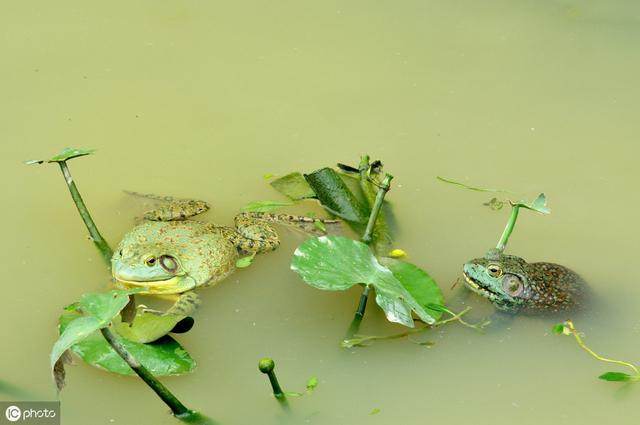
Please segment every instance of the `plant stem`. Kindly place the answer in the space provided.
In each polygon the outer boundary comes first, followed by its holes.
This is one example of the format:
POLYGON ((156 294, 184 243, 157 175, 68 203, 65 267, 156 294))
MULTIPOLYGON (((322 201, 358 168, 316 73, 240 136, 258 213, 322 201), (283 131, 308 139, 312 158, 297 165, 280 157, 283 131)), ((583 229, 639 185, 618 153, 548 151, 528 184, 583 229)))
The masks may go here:
POLYGON ((383 203, 385 195, 390 189, 390 183, 393 178, 393 176, 389 174, 385 174, 385 176, 382 181, 378 190, 365 232, 362 238, 363 242, 368 244, 372 242, 373 238, 373 234, 377 218, 383 203))
POLYGON ((117 353, 152 390, 161 398, 164 403, 168 405, 174 415, 178 417, 186 417, 195 414, 180 402, 161 382, 157 380, 149 370, 138 362, 117 339, 110 329, 102 327, 101 331, 104 337, 117 353))
POLYGON ((503 252, 515 225, 518 216, 520 205, 512 205, 511 214, 499 241, 496 248, 499 252, 503 252))
POLYGON ((605 358, 599 355, 589 348, 582 340, 580 336, 576 330, 571 320, 567 320, 565 323, 567 327, 572 334, 575 338, 580 347, 584 349, 588 353, 598 360, 605 362, 617 364, 626 366, 633 370, 636 376, 640 375, 640 372, 637 367, 630 363, 622 361, 605 358))
POLYGON ((267 374, 270 383, 272 388, 273 395, 281 404, 285 409, 289 409, 288 401, 285 394, 280 385, 277 379, 275 372, 275 362, 270 358, 264 358, 259 361, 258 368, 261 372, 267 374))
POLYGON ((106 263, 110 266, 113 253, 112 249, 100 233, 87 208, 77 188, 66 163, 66 161, 59 161, 59 165, 73 200, 83 221, 89 232, 90 236, 96 247, 97 247, 106 263))
POLYGON ((361 319, 363 318, 365 311, 367 303, 368 297, 370 291, 370 287, 367 285, 365 285, 359 301, 359 304, 356 312, 355 315, 361 319))

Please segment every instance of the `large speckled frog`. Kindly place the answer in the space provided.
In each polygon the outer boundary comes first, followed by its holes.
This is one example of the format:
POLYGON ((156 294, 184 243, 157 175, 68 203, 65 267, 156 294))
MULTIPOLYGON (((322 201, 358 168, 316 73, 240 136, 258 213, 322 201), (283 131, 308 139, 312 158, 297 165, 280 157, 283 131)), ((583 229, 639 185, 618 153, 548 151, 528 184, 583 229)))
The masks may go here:
MULTIPOLYGON (((144 288, 143 294, 171 295, 178 298, 166 314, 191 315, 199 302, 193 289, 214 285, 234 272, 239 253, 251 255, 275 250, 280 242, 277 233, 268 223, 275 223, 293 225, 311 233, 318 233, 321 226, 314 226, 316 220, 308 217, 280 214, 258 213, 240 213, 235 218, 235 227, 222 226, 187 219, 208 210, 209 206, 204 201, 176 199, 151 195, 133 194, 166 202, 160 207, 144 214, 144 221, 126 234, 115 251, 112 260, 112 274, 118 286, 126 288, 144 288)), ((332 220, 321 220, 325 223, 338 223, 332 220)))
POLYGON ((490 250, 485 257, 474 259, 463 265, 463 272, 467 287, 473 291, 487 298, 500 310, 512 313, 520 312, 529 314, 550 313, 573 310, 579 308, 584 301, 586 288, 584 281, 576 273, 561 265, 546 262, 528 263, 520 257, 505 255, 497 250, 490 250))

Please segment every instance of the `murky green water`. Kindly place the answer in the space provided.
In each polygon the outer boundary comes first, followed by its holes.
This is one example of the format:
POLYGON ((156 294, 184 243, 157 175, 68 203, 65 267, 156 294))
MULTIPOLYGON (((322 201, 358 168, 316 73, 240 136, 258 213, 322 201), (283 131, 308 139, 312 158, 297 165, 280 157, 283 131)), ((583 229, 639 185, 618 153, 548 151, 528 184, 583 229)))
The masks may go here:
MULTIPOLYGON (((448 294, 465 260, 480 255, 496 242, 508 215, 482 206, 488 197, 436 182, 437 174, 491 187, 504 187, 531 197, 545 190, 553 212, 549 217, 523 212, 508 250, 532 261, 551 260, 570 266, 589 280, 599 301, 594 312, 576 321, 591 346, 606 355, 640 362, 640 293, 636 273, 638 243, 638 134, 640 8, 635 1, 347 2, 240 2, 114 1, 106 3, 20 1, 0 5, 0 139, 4 145, 3 180, 2 379, 26 387, 38 399, 55 399, 48 369, 48 353, 56 337, 55 324, 61 308, 86 292, 106 289, 110 279, 89 241, 56 167, 25 167, 20 160, 47 156, 67 145, 98 148, 98 156, 73 161, 72 170, 102 232, 115 244, 145 207, 121 194, 124 189, 198 197, 215 205, 208 218, 224 224, 248 201, 278 198, 261 176, 355 161, 362 152, 382 159, 396 178, 388 199, 394 203, 401 226, 396 245, 410 253, 409 260, 427 268, 448 294)), ((324 293, 306 286, 288 267, 292 251, 303 239, 288 233, 279 252, 258 258, 253 266, 202 294, 204 301, 193 331, 179 338, 200 364, 195 374, 163 380, 186 403, 226 424, 332 424, 433 423, 556 424, 637 423, 639 388, 600 382, 595 376, 614 368, 593 360, 569 339, 550 335, 551 320, 519 317, 505 329, 494 328, 484 335, 453 324, 424 336, 436 343, 431 349, 401 339, 351 351, 339 347, 360 293, 324 293), (266 380, 256 369, 257 359, 266 355, 275 357, 283 386, 296 392, 311 374, 319 377, 320 384, 313 396, 294 399, 288 416, 270 396, 266 380)), ((62 394, 64 424, 175 424, 159 400, 135 379, 117 377, 81 364, 68 371, 68 386, 62 394)), ((362 330, 367 333, 393 333, 401 329, 384 323, 383 313, 371 304, 362 330)), ((470 297, 476 319, 492 313, 485 301, 470 297)))

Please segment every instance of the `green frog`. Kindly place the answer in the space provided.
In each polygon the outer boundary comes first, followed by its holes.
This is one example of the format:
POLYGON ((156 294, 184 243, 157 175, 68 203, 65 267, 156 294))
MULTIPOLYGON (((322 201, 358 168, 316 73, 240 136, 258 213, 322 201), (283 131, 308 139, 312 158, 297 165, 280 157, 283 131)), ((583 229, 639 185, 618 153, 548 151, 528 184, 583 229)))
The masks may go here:
POLYGON ((466 286, 474 292, 487 298, 500 310, 511 313, 520 312, 530 314, 551 313, 576 310, 585 302, 586 285, 582 278, 571 270, 561 265, 545 262, 529 263, 517 256, 506 255, 495 249, 489 251, 485 257, 474 259, 464 264, 463 270, 466 286))
POLYGON ((278 235, 270 223, 291 225, 313 234, 323 233, 326 226, 317 224, 317 220, 327 225, 338 224, 337 220, 320 220, 302 216, 253 212, 240 213, 235 218, 235 227, 222 226, 188 219, 209 210, 208 203, 201 201, 131 193, 164 202, 161 206, 144 214, 142 222, 125 235, 115 251, 112 260, 112 274, 117 286, 124 288, 142 288, 141 294, 164 295, 175 300, 175 304, 165 313, 189 316, 194 312, 199 302, 193 290, 214 285, 223 280, 234 272, 240 254, 253 255, 275 250, 281 244, 278 235))

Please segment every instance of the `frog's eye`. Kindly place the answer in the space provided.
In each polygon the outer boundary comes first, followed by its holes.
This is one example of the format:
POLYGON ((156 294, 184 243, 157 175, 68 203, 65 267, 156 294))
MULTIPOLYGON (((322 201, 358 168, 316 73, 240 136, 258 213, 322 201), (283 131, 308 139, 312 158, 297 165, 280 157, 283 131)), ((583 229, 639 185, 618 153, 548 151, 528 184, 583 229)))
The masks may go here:
POLYGON ((486 269, 487 274, 493 278, 497 278, 501 276, 503 272, 501 266, 497 264, 489 264, 486 269))
POLYGON ((163 256, 159 257, 160 264, 164 270, 170 273, 175 273, 178 269, 178 264, 177 260, 173 257, 168 255, 161 255, 163 256))
POLYGON ((513 297, 519 296, 523 293, 524 287, 522 280, 517 275, 507 274, 504 278, 502 282, 502 286, 504 291, 509 295, 513 297))
POLYGON ((155 266, 156 262, 156 258, 153 256, 149 256, 151 257, 147 257, 144 261, 145 265, 151 267, 155 266))

